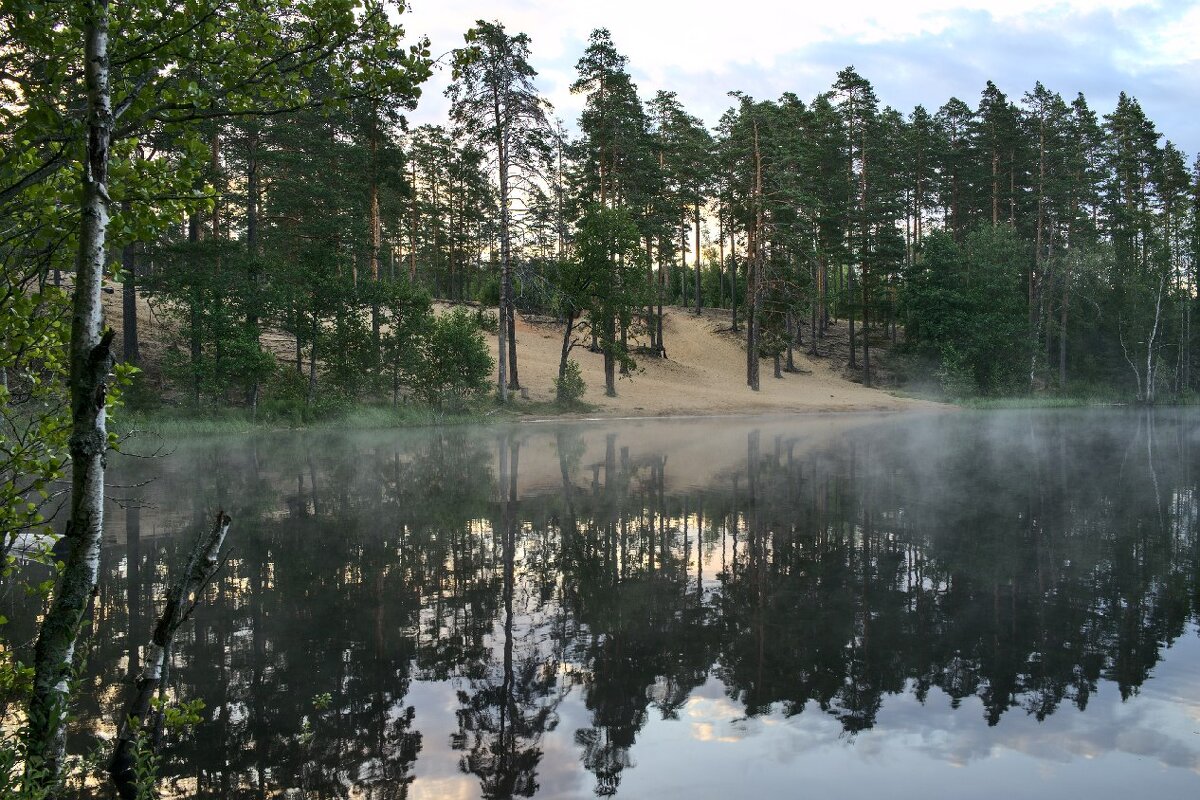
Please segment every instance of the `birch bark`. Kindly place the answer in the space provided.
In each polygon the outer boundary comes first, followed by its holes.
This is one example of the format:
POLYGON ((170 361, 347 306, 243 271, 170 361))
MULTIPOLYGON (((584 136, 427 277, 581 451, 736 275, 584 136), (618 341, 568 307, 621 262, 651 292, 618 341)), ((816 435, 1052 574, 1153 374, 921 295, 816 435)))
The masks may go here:
POLYGON ((101 287, 106 258, 110 203, 107 188, 110 140, 113 123, 109 70, 109 0, 89 0, 84 21, 85 79, 87 94, 87 146, 83 173, 79 248, 77 257, 70 345, 70 393, 72 428, 69 445, 72 467, 70 511, 65 534, 70 543, 51 606, 41 626, 35 652, 33 692, 29 708, 30 737, 26 771, 27 783, 35 780, 54 785, 61 771, 65 748, 65 727, 69 702, 69 684, 75 660, 75 648, 86 610, 96 588, 103 521, 105 455, 107 446, 106 413, 107 378, 113 363, 111 349, 113 330, 102 331, 101 287))

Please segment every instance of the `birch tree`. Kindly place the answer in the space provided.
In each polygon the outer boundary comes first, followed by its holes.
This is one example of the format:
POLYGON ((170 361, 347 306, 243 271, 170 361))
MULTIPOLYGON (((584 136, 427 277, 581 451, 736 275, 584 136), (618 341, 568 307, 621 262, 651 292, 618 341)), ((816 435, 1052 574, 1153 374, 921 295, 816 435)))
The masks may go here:
MULTIPOLYGON (((126 217, 113 227, 113 209, 128 205, 151 222, 170 214, 169 197, 189 194, 193 171, 173 169, 167 161, 144 166, 161 180, 145 181, 112 155, 135 148, 137 136, 152 126, 172 126, 193 163, 209 155, 194 126, 199 120, 286 112, 315 102, 294 78, 331 59, 354 41, 360 27, 352 0, 302 7, 288 0, 268 2, 201 2, 184 7, 158 2, 113 6, 106 0, 84 0, 55 6, 18 2, 5 5, 3 16, 10 47, 23 55, 22 63, 47 65, 16 77, 23 82, 20 109, 5 114, 6 134, 15 145, 0 155, 1 203, 66 175, 78 175, 78 219, 62 238, 75 242, 76 252, 69 355, 71 493, 66 531, 68 551, 36 644, 25 776, 28 785, 55 786, 63 763, 70 683, 79 632, 96 583, 104 512, 104 472, 108 449, 107 406, 112 397, 113 331, 104 325, 101 295, 109 251, 137 230, 126 217)), ((406 54, 403 75, 413 90, 429 72, 427 43, 419 43, 406 54)), ((192 195, 192 208, 203 205, 204 197, 192 195)))
POLYGON ((80 626, 98 574, 103 517, 105 455, 108 447, 106 424, 107 385, 113 362, 111 347, 114 332, 102 330, 101 288, 105 267, 109 218, 108 168, 114 120, 109 53, 109 6, 107 0, 93 0, 84 7, 83 27, 85 84, 87 97, 86 146, 83 164, 79 238, 69 355, 71 494, 66 536, 71 544, 50 610, 43 621, 36 646, 34 688, 29 710, 30 734, 26 765, 26 782, 43 781, 51 786, 57 780, 64 754, 69 683, 80 626))

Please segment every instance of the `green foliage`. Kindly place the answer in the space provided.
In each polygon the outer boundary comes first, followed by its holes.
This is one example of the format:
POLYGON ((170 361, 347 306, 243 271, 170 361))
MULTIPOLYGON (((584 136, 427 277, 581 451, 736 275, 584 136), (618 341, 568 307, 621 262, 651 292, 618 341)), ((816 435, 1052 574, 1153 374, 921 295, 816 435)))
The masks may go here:
MULTIPOLYGON (((43 525, 38 508, 61 473, 70 427, 63 400, 67 335, 61 295, 44 290, 48 276, 66 268, 80 241, 79 190, 84 181, 99 180, 104 214, 89 208, 83 219, 112 217, 85 245, 101 253, 120 250, 125 243, 154 241, 190 213, 195 244, 198 215, 212 210, 214 239, 218 233, 216 187, 203 181, 207 165, 221 161, 206 143, 219 141, 221 116, 269 115, 321 104, 332 109, 354 96, 387 100, 389 106, 411 107, 432 65, 427 40, 402 49, 403 30, 390 21, 387 7, 373 0, 194 2, 181 11, 178 3, 39 3, 16 0, 0 9, 5 67, 0 96, 0 213, 6 224, 0 254, 4 286, 0 304, 0 570, 10 571, 9 551, 17 533, 43 525), (85 41, 93 56, 84 70, 85 41), (108 178, 97 177, 87 160, 108 178)), ((166 368, 185 374, 193 401, 222 400, 235 388, 249 390, 272 371, 273 361, 259 346, 257 324, 257 280, 231 282, 229 265, 240 260, 239 247, 193 247, 189 268, 168 271, 164 291, 173 291, 189 353, 169 359, 166 368)), ((6 798, 21 761, 29 761, 19 796, 39 796, 46 785, 57 794, 58 768, 41 775, 38 760, 56 749, 69 695, 59 689, 57 656, 39 656, 39 679, 53 677, 49 703, 27 714, 38 729, 15 758, 5 731, 0 768, 6 798)), ((67 601, 43 621, 57 639, 49 649, 77 653, 78 605, 67 601)), ((107 402, 115 408, 135 369, 118 368, 106 387, 107 402)), ((24 682, 24 668, 8 659, 0 667, 0 683, 11 690, 24 682)), ((70 341, 76 355, 71 381, 84 369, 78 325, 70 341)), ((89 284, 79 282, 76 308, 98 303, 89 284)), ((153 758, 145 760, 146 789, 139 796, 153 796, 153 758)), ((67 588, 85 593, 95 588, 75 581, 67 588)), ((185 709, 176 721, 186 725, 195 709, 185 709)), ((103 467, 87 481, 102 486, 103 467)), ((74 563, 85 548, 73 548, 74 563)))
POLYGON ((259 408, 259 416, 265 423, 280 422, 291 425, 298 425, 305 421, 307 393, 307 378, 291 364, 279 364, 265 383, 263 387, 259 408))
POLYGON ((188 701, 179 701, 171 703, 164 703, 157 696, 152 702, 152 707, 163 716, 163 727, 168 731, 179 733, 185 733, 203 721, 201 714, 205 707, 204 701, 198 698, 188 701))
POLYGON ((476 292, 475 299, 484 306, 498 306, 500 299, 500 282, 498 277, 493 275, 489 275, 476 292))
POLYGON ((583 298, 591 326, 606 360, 606 392, 611 395, 616 393, 612 383, 613 365, 619 364, 630 370, 636 366, 620 334, 622 326, 628 326, 633 309, 648 301, 648 287, 642 278, 645 273, 645 254, 641 247, 639 232, 628 209, 622 207, 608 208, 593 204, 588 206, 578 225, 575 244, 578 254, 579 268, 587 278, 583 298))
POLYGON ((377 345, 366 317, 360 314, 339 316, 328 330, 324 331, 319 343, 320 350, 329 355, 325 358, 324 387, 316 402, 331 395, 346 398, 351 403, 371 389, 377 374, 381 342, 377 345))
POLYGON ((557 376, 555 380, 555 394, 557 402, 567 405, 578 403, 586 392, 586 384, 584 380, 578 363, 574 360, 568 360, 561 375, 557 376))
POLYGON ((499 323, 497 314, 485 308, 477 308, 473 315, 475 323, 480 329, 486 333, 493 334, 497 333, 499 323))
POLYGON ((1014 389, 1028 365, 1027 317, 1017 281, 1027 257, 1024 244, 1010 228, 985 226, 972 231, 960 247, 947 232, 935 232, 925 240, 923 252, 906 278, 904 301, 908 339, 919 351, 936 359, 943 388, 950 396, 960 397, 976 393, 995 394, 1014 389))
POLYGON ((134 737, 132 762, 133 780, 136 800, 154 800, 158 798, 157 786, 163 758, 154 748, 152 732, 143 729, 138 731, 134 737))
POLYGON ((274 357, 259 346, 257 331, 246 326, 246 319, 260 300, 248 278, 245 255, 232 244, 206 242, 176 245, 157 253, 157 259, 165 267, 147 282, 147 290, 161 299, 168 318, 174 322, 180 336, 163 357, 162 367, 165 377, 186 392, 189 400, 197 406, 204 402, 219 404, 243 395, 253 386, 267 379, 274 368, 274 357))
MULTIPOLYGON (((313 723, 308 714, 302 718, 301 726, 301 730, 297 738, 298 742, 302 745, 306 746, 312 743, 316 733, 313 723)), ((318 715, 323 712, 329 709, 332 703, 332 695, 328 692, 324 692, 313 696, 311 701, 313 709, 318 715)))
MULTIPOLYGON (((159 796, 157 787, 165 757, 155 747, 153 730, 140 725, 134 735, 132 765, 134 789, 137 800, 156 800, 159 796)), ((198 698, 189 701, 167 702, 157 696, 151 699, 151 707, 156 714, 161 714, 163 729, 170 734, 180 735, 188 732, 203 721, 201 713, 205 706, 204 701, 198 698)))
POLYGON ((66 299, 62 292, 49 286, 42 291, 25 292, 20 284, 10 285, 0 299, 0 418, 0 578, 9 576, 9 551, 16 537, 22 532, 46 532, 41 506, 49 499, 55 482, 62 477, 67 455, 69 419, 65 389, 69 327, 66 315, 66 299))
POLYGON ((383 367, 391 376, 392 405, 397 405, 401 384, 411 382, 412 377, 421 368, 422 354, 421 343, 428 334, 433 321, 431 301, 424 291, 404 283, 386 287, 381 308, 382 322, 386 331, 382 334, 380 355, 383 367))
MULTIPOLYGON (((65 764, 59 773, 54 773, 37 756, 38 750, 33 736, 32 713, 23 717, 9 716, 4 721, 14 720, 19 724, 0 727, 0 797, 15 800, 45 800, 61 797, 66 788, 77 790, 86 784, 89 775, 95 772, 105 753, 98 745, 83 756, 68 754, 65 764)), ((0 682, 14 689, 13 695, 0 695, 3 707, 26 708, 32 689, 34 670, 13 659, 0 659, 0 682)), ((60 694, 48 711, 52 714, 69 716, 68 700, 76 691, 87 666, 87 656, 93 643, 84 639, 79 646, 65 676, 68 686, 66 695, 60 694)), ((6 642, 4 650, 10 649, 6 642)))
POLYGON ((414 395, 420 400, 438 409, 462 410, 472 398, 487 391, 493 362, 482 334, 469 312, 458 308, 432 320, 423 335, 419 350, 420 356, 412 370, 410 384, 414 395))

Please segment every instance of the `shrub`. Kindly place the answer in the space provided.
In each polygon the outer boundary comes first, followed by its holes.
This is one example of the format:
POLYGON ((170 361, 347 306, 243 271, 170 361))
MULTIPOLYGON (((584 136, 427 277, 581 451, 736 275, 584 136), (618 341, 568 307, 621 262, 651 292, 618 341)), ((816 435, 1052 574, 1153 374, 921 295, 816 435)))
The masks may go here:
POLYGON ((480 286, 476 294, 476 300, 486 306, 498 306, 500 298, 500 290, 499 277, 492 275, 487 278, 480 286))
POLYGON ((438 409, 461 408, 474 396, 487 390, 493 363, 482 333, 468 312, 462 309, 457 309, 433 320, 425 332, 421 344, 421 357, 414 366, 410 384, 414 394, 419 400, 438 409))
POLYGON ((297 425, 304 422, 308 383, 308 377, 295 369, 293 365, 280 363, 263 387, 258 412, 263 421, 283 421, 297 425))
POLYGON ((494 334, 498 332, 498 314, 485 308, 479 308, 474 313, 473 318, 476 325, 483 331, 487 333, 494 334))
POLYGON ((556 398, 559 403, 568 404, 578 402, 587 390, 578 362, 568 359, 563 374, 556 378, 555 382, 556 398))

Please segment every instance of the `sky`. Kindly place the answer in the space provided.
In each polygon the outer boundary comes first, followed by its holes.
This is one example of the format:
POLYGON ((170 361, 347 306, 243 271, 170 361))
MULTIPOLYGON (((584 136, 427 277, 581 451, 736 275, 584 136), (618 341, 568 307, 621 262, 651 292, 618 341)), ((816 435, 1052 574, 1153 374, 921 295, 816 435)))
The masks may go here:
MULTIPOLYGON (((501 21, 509 31, 529 34, 539 90, 554 104, 556 114, 572 128, 583 103, 569 92, 577 62, 594 27, 608 27, 617 49, 629 58, 629 68, 644 100, 660 89, 675 91, 687 109, 713 127, 732 102, 729 91, 740 91, 758 99, 776 98, 790 90, 806 101, 832 85, 837 71, 851 64, 872 83, 881 102, 907 113, 920 103, 933 112, 953 95, 975 107, 988 79, 1016 101, 1039 80, 1069 101, 1080 91, 1100 115, 1112 109, 1121 90, 1136 97, 1162 134, 1194 158, 1200 145, 1200 2, 1137 0, 817 0, 724 0, 592 0, 410 0, 402 20, 409 36, 428 35, 436 58, 463 44, 462 34, 479 18, 501 21)), ((408 115, 411 124, 444 124, 448 106, 443 93, 450 79, 447 65, 426 85, 418 109, 408 115)))

